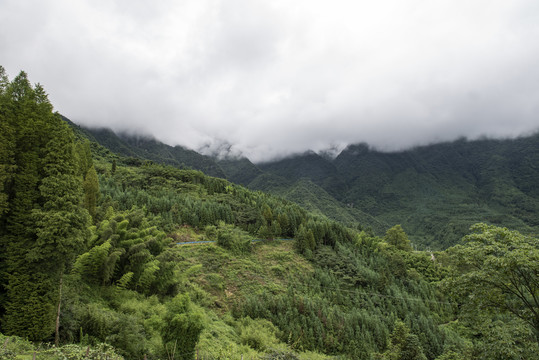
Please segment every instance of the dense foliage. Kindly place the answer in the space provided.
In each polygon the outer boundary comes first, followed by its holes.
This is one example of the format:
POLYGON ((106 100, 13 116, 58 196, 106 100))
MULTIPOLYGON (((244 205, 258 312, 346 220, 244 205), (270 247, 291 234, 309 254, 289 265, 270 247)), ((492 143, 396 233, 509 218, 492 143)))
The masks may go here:
POLYGON ((509 226, 527 233, 536 233, 539 225, 537 221, 539 190, 536 179, 539 175, 537 164, 539 160, 539 135, 532 136, 508 140, 480 140, 472 141, 460 140, 449 143, 436 144, 399 152, 387 153, 374 150, 363 144, 349 146, 334 159, 321 156, 311 152, 275 161, 255 165, 243 159, 235 161, 230 160, 218 162, 227 176, 252 189, 274 193, 296 202, 312 211, 317 211, 347 224, 369 226, 378 234, 393 224, 400 222, 414 243, 421 248, 444 249, 456 244, 474 223, 486 222, 499 226, 509 226), (252 176, 240 176, 245 172, 252 176))
POLYGON ((3 139, 2 156, 2 206, 0 234, 2 285, 2 298, 3 328, 5 332, 17 334, 38 341, 54 332, 54 316, 64 273, 68 271, 71 263, 84 244, 88 231, 89 219, 88 212, 82 205, 82 177, 78 176, 80 169, 75 150, 72 132, 59 116, 52 113, 52 108, 41 85, 32 87, 23 71, 11 82, 7 81, 1 68, 2 83, 0 108, 3 139))
POLYGON ((297 203, 309 211, 324 215, 354 228, 360 226, 372 229, 379 236, 394 223, 401 223, 415 246, 424 249, 443 249, 456 244, 474 223, 483 222, 515 228, 526 233, 535 233, 539 225, 536 219, 539 190, 534 180, 539 175, 535 165, 539 159, 538 135, 509 140, 459 140, 454 142, 430 145, 399 152, 387 153, 374 150, 363 144, 349 146, 335 158, 310 152, 283 159, 255 165, 246 158, 234 158, 214 159, 180 147, 172 147, 147 137, 122 134, 118 135, 107 129, 84 129, 74 126, 84 136, 96 141, 125 156, 130 156, 133 163, 145 159, 164 164, 201 170, 210 175, 224 178, 252 189, 272 193, 297 203))
POLYGON ((473 232, 464 238, 465 243, 448 250, 454 263, 454 273, 444 281, 444 286, 455 298, 459 305, 464 323, 479 334, 488 338, 497 337, 491 340, 490 346, 482 348, 484 358, 534 358, 539 352, 539 243, 537 238, 529 237, 508 229, 482 224, 478 224, 472 228, 473 232))
POLYGON ((383 238, 357 224, 352 227, 308 211, 294 203, 192 170, 158 164, 146 159, 120 156, 87 139, 81 129, 72 130, 53 109, 40 85, 31 86, 23 72, 10 82, 0 67, 0 261, 0 358, 14 358, 16 352, 27 355, 36 352, 50 359, 123 356, 128 359, 225 359, 242 358, 279 359, 536 359, 538 352, 538 240, 506 229, 488 225, 477 225, 461 245, 439 253, 415 251, 402 225, 386 227, 383 238), (56 346, 42 346, 38 344, 56 341, 56 346))

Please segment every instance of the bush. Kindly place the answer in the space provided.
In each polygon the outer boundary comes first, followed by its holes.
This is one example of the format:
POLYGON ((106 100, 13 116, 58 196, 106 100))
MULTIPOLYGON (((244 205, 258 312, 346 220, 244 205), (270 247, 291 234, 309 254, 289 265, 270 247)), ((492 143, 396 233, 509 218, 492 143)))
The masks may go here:
POLYGON ((277 329, 270 321, 263 319, 256 319, 254 320, 248 317, 239 320, 239 326, 238 330, 241 344, 247 345, 253 349, 259 351, 264 351, 278 343, 277 336, 276 338, 277 329))
POLYGON ((189 296, 181 294, 175 297, 172 301, 167 304, 167 313, 164 320, 166 324, 162 330, 162 337, 164 349, 164 356, 169 358, 186 359, 184 360, 192 359, 195 352, 195 347, 199 339, 200 334, 203 329, 202 314, 192 306, 189 296), (173 355, 179 352, 182 352, 178 355, 173 355))
POLYGON ((217 228, 217 244, 222 247, 231 251, 237 254, 249 253, 251 250, 251 237, 248 233, 229 224, 225 224, 224 222, 220 222, 217 228))

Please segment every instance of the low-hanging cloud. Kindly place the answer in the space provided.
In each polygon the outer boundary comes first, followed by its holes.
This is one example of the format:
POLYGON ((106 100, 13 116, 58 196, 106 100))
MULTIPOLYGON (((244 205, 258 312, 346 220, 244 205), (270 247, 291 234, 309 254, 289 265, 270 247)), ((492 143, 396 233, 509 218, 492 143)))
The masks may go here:
POLYGON ((466 1, 384 0, 375 2, 304 0, 246 0, 130 1, 6 0, 0 3, 0 62, 12 76, 24 69, 32 81, 43 84, 57 110, 79 124, 90 126, 107 126, 117 130, 148 133, 172 145, 179 144, 193 148, 222 149, 221 143, 234 154, 242 153, 256 161, 312 149, 338 148, 349 143, 366 142, 380 149, 392 150, 465 136, 513 137, 539 129, 539 4, 533 0, 470 0, 466 1))

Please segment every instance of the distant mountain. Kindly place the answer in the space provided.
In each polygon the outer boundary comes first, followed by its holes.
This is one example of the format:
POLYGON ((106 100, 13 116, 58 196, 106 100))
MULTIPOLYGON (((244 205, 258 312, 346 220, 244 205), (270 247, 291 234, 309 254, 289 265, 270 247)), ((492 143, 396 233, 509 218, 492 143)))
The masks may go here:
POLYGON ((154 161, 161 164, 171 165, 183 168, 190 168, 202 171, 206 174, 211 176, 225 178, 226 176, 220 166, 211 158, 181 146, 170 146, 150 137, 146 136, 124 134, 117 134, 110 129, 104 128, 88 128, 76 125, 66 118, 63 118, 75 128, 75 132, 81 133, 90 140, 98 143, 111 151, 120 155, 154 161))
POLYGON ((235 183, 240 184, 248 184, 264 172, 255 165, 247 158, 243 157, 244 158, 232 159, 227 159, 217 160, 218 165, 222 168, 225 173, 228 180, 235 183))
MULTIPOLYGON (((254 172, 240 182, 250 188, 275 193, 294 201, 314 212, 319 212, 349 224, 355 221, 372 227, 376 230, 383 231, 383 225, 390 226, 399 222, 418 246, 436 249, 448 247, 458 242, 472 224, 479 222, 486 222, 511 228, 530 233, 539 231, 539 135, 508 140, 485 140, 470 141, 462 140, 419 147, 406 151, 387 153, 374 150, 363 144, 350 145, 334 159, 311 152, 268 163, 251 165, 264 172, 253 179, 254 172)), ((230 162, 223 170, 234 168, 230 162)))
POLYGON ((303 178, 307 178, 323 188, 334 197, 338 198, 347 191, 347 185, 339 175, 338 170, 330 159, 321 156, 311 151, 291 157, 276 162, 259 164, 259 168, 266 172, 281 176, 290 180, 297 180, 303 178))
POLYGON ((539 135, 509 140, 463 140, 418 147, 410 150, 390 153, 373 150, 364 144, 349 145, 336 157, 310 152, 267 163, 255 164, 246 158, 212 158, 179 146, 171 147, 152 138, 115 133, 109 129, 88 129, 71 123, 76 133, 100 144, 111 151, 124 156, 176 166, 200 170, 209 175, 224 178, 252 189, 273 193, 295 202, 312 211, 352 226, 370 227, 376 233, 381 234, 394 224, 401 224, 413 242, 419 247, 436 249, 445 248, 458 242, 473 223, 482 222, 513 228, 525 233, 536 233, 539 229, 539 135))
POLYGON ((342 200, 346 202, 352 202, 365 211, 388 223, 401 223, 417 241, 426 246, 446 247, 458 241, 472 223, 482 221, 518 229, 524 232, 535 232, 539 227, 539 134, 535 136, 510 140, 500 140, 458 141, 421 147, 407 151, 392 153, 373 151, 361 145, 350 146, 333 161, 340 175, 349 187, 342 200))
POLYGON ((275 194, 297 203, 314 213, 318 213, 352 226, 360 224, 367 225, 381 233, 389 226, 380 225, 380 221, 350 205, 344 204, 336 199, 339 191, 344 192, 346 186, 341 179, 333 177, 337 170, 331 162, 312 151, 304 154, 285 159, 278 162, 266 163, 255 165, 246 158, 221 160, 217 161, 230 181, 246 186, 251 189, 275 194), (319 184, 324 184, 325 188, 330 189, 334 194, 330 194, 319 184))

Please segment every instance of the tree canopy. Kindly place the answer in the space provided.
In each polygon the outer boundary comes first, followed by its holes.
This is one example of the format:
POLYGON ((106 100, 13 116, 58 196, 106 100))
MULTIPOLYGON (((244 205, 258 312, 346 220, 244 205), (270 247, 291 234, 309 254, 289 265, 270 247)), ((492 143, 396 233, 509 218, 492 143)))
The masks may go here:
POLYGON ((484 224, 476 224, 472 228, 473 233, 464 238, 464 244, 456 246, 449 251, 455 263, 455 270, 452 277, 446 280, 447 288, 455 294, 463 310, 475 314, 487 311, 496 314, 505 313, 524 321, 531 329, 539 343, 539 239, 503 228, 484 224))
POLYGON ((77 175, 79 166, 74 150, 74 137, 72 131, 54 110, 44 90, 39 84, 32 86, 23 71, 9 83, 1 68, 2 81, 0 88, 1 141, 0 154, 0 231, 0 252, 2 281, 0 293, 2 297, 3 330, 8 333, 22 335, 34 340, 42 340, 48 338, 54 329, 55 312, 62 275, 82 248, 87 238, 88 212, 82 208, 82 178, 77 175))

